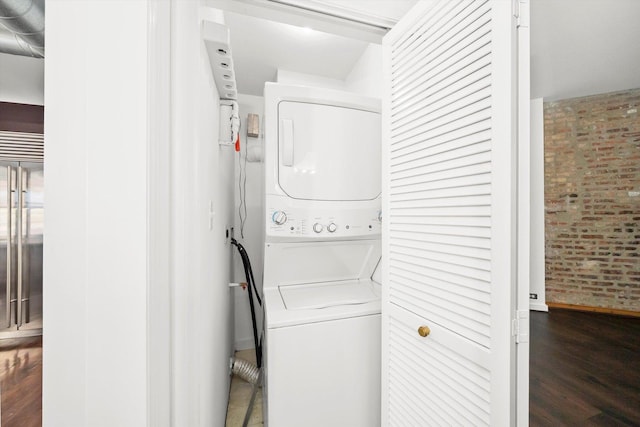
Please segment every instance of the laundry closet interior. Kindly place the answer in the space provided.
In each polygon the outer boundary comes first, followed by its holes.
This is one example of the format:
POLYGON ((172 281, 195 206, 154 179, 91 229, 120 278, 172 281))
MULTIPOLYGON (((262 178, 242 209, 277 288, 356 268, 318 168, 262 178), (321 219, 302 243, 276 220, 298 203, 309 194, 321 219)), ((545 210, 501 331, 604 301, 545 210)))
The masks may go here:
MULTIPOLYGON (((511 325, 512 304, 528 305, 509 280, 514 263, 523 263, 513 246, 517 211, 516 183, 516 116, 505 111, 518 111, 513 63, 517 63, 518 42, 516 20, 509 7, 489 2, 434 3, 417 7, 389 40, 384 61, 382 38, 415 2, 395 2, 393 10, 359 12, 337 2, 310 7, 290 2, 250 5, 225 1, 210 3, 221 8, 202 24, 202 34, 220 97, 220 149, 236 151, 234 224, 228 231, 239 250, 234 267, 235 350, 254 348, 257 366, 233 356, 232 370, 262 390, 261 410, 267 426, 330 425, 368 426, 426 415, 402 409, 423 394, 439 390, 432 403, 438 422, 446 423, 461 417, 475 423, 491 423, 491 401, 516 391, 504 381, 527 368, 516 366, 515 338, 500 325, 492 335, 492 324, 511 325), (383 320, 383 253, 387 250, 387 318, 383 320), (432 378, 412 377, 412 370, 433 362, 432 378), (497 256, 512 261, 496 264, 497 256), (507 230, 494 225, 503 220, 507 230)), ((495 420, 515 409, 515 402, 495 420)), ((249 413, 257 405, 252 395, 249 413)))

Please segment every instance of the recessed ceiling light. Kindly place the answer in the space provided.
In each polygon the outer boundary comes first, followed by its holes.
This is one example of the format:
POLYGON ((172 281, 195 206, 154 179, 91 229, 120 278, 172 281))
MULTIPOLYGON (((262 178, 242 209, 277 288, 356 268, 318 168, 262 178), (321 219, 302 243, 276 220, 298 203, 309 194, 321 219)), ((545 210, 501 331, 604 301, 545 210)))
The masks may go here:
POLYGON ((297 36, 307 37, 311 37, 322 34, 322 33, 315 30, 309 26, 308 26, 287 25, 291 32, 297 36))

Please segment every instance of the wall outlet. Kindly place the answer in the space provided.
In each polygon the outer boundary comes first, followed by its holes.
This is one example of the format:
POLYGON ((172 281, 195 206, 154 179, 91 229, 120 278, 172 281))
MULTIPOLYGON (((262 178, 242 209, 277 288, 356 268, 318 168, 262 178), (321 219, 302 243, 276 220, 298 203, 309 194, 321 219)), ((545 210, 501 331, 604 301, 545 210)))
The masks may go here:
POLYGON ((259 115, 255 114, 248 114, 247 119, 247 136, 256 138, 259 137, 260 130, 260 126, 259 115))

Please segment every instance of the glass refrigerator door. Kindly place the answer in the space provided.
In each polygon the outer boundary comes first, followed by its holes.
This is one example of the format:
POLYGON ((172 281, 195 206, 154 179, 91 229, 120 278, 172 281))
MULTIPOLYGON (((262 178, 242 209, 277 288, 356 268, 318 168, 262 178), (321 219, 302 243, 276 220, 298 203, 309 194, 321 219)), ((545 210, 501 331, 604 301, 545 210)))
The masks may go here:
POLYGON ((22 187, 21 230, 20 247, 17 258, 22 263, 18 273, 22 275, 21 284, 21 296, 22 304, 19 313, 18 326, 19 330, 37 330, 42 328, 42 310, 43 290, 42 267, 43 240, 44 200, 44 178, 42 164, 34 163, 21 163, 19 168, 22 175, 19 183, 22 187))
POLYGON ((15 223, 16 219, 16 169, 14 164, 0 163, 0 333, 8 332, 16 330, 15 304, 16 300, 16 261, 15 257, 16 243, 15 223))
POLYGON ((0 163, 0 338, 7 338, 40 334, 42 330, 42 261, 44 207, 43 202, 43 169, 40 163, 0 163))

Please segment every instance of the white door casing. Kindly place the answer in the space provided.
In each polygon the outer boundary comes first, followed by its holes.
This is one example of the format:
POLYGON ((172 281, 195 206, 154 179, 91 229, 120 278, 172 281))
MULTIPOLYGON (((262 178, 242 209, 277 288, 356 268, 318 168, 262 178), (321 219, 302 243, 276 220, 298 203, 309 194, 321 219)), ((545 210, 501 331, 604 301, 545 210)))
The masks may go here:
POLYGON ((384 39, 383 158, 383 273, 382 424, 388 426, 475 425, 507 426, 516 424, 516 389, 525 389, 516 376, 517 284, 518 267, 527 262, 518 259, 518 229, 528 230, 528 224, 518 223, 518 84, 518 40, 515 2, 504 0, 421 1, 384 39), (417 333, 420 326, 429 326, 430 334, 424 338, 417 333))
POLYGON ((520 426, 529 426, 529 332, 530 302, 529 298, 532 260, 532 240, 536 231, 531 226, 531 182, 533 178, 531 158, 531 124, 530 61, 529 0, 516 0, 514 4, 514 12, 517 24, 517 87, 518 111, 517 118, 518 128, 517 183, 517 268, 516 313, 512 322, 514 326, 512 333, 516 336, 516 412, 515 425, 520 426))

